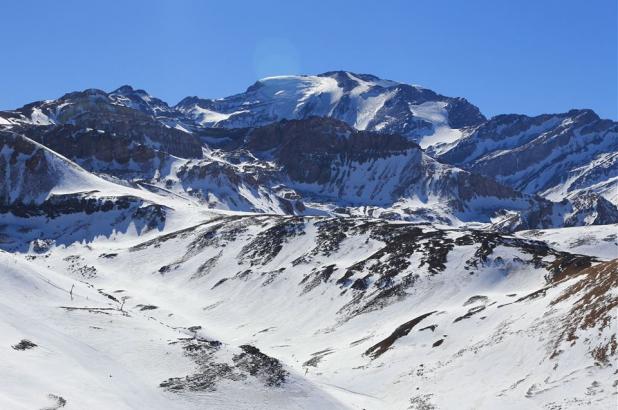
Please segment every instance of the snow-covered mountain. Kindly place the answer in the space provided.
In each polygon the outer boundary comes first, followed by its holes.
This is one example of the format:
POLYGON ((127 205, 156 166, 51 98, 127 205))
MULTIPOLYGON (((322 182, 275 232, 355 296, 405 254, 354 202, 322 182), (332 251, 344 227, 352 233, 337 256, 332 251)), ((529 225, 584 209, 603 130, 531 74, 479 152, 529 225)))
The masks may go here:
POLYGON ((457 129, 482 123, 485 119, 478 109, 463 98, 446 97, 425 88, 381 79, 372 75, 358 74, 342 71, 336 71, 314 76, 286 76, 266 78, 258 81, 243 93, 225 98, 212 100, 190 97, 183 99, 175 108, 190 118, 199 126, 235 128, 259 126, 285 119, 301 119, 313 116, 330 117, 344 121, 357 129, 405 135, 420 141, 431 134, 431 141, 439 139, 448 141, 458 137, 457 129))
POLYGON ((314 117, 304 120, 293 120, 212 137, 202 159, 183 159, 139 144, 134 152, 155 152, 159 154, 140 161, 135 158, 121 160, 118 154, 106 158, 99 152, 90 149, 113 135, 107 132, 71 130, 67 137, 66 126, 40 126, 24 129, 26 133, 56 149, 92 172, 103 173, 118 182, 129 183, 191 196, 210 208, 298 215, 340 214, 417 221, 431 221, 448 225, 467 223, 485 223, 507 230, 613 223, 618 222, 618 212, 613 205, 589 199, 556 204, 535 196, 521 193, 487 178, 440 163, 423 153, 419 146, 402 136, 357 130, 337 120, 314 117), (81 141, 91 139, 82 150, 81 141), (67 139, 78 144, 66 144, 67 139))
POLYGON ((218 130, 245 134, 243 129, 263 126, 284 119, 303 119, 315 116, 339 119, 356 129, 407 136, 439 160, 474 172, 486 175, 525 193, 537 194, 556 202, 585 193, 595 192, 616 205, 618 166, 616 160, 618 134, 616 122, 600 119, 591 110, 574 110, 568 113, 530 117, 519 115, 500 115, 487 121, 477 108, 462 98, 445 97, 428 89, 383 79, 370 75, 336 71, 313 76, 286 76, 261 79, 241 94, 219 99, 187 97, 174 107, 142 90, 123 86, 109 93, 98 90, 70 93, 58 99, 29 104, 15 111, 0 113, 1 121, 6 124, 57 125, 41 135, 27 135, 55 149, 64 148, 63 154, 74 159, 75 155, 67 155, 67 147, 79 139, 79 154, 108 162, 113 158, 117 164, 97 164, 102 168, 149 172, 170 166, 165 154, 183 158, 199 158, 203 155, 198 139, 207 144, 210 136, 218 130))
MULTIPOLYGON (((310 382, 251 345, 230 345, 211 338, 208 331, 193 326, 177 327, 180 322, 173 318, 166 323, 152 318, 153 305, 133 307, 132 295, 95 288, 89 283, 83 283, 92 271, 83 268, 77 276, 62 274, 0 250, 0 264, 3 268, 2 293, 4 298, 0 304, 0 338, 2 342, 3 366, 0 376, 3 386, 0 392, 0 406, 4 409, 143 409, 197 409, 212 405, 222 409, 245 408, 345 408, 310 382), (181 389, 184 374, 192 374, 195 389, 181 389)), ((72 273, 76 271, 82 260, 78 258, 69 258, 72 273)))
MULTIPOLYGON (((8 132, 15 134, 22 133, 69 158, 91 172, 103 175, 121 184, 141 184, 157 190, 171 191, 178 195, 189 195, 211 208, 256 212, 302 215, 337 214, 377 217, 413 221, 429 221, 449 225, 465 223, 481 223, 507 230, 614 223, 618 222, 618 208, 599 197, 575 197, 555 203, 536 196, 519 192, 485 177, 443 164, 425 154, 417 144, 400 135, 356 130, 343 122, 329 118, 312 117, 302 120, 283 121, 261 127, 199 134, 204 145, 197 158, 189 159, 177 157, 165 151, 169 145, 172 151, 180 146, 170 139, 166 145, 148 138, 150 126, 142 127, 137 121, 130 134, 67 124, 35 125, 11 125, 8 132), (140 132, 144 137, 135 141, 130 136, 140 132)), ((197 138, 179 130, 178 138, 197 138)))
MULTIPOLYGON (((62 146, 67 150, 71 145, 79 154, 84 155, 84 151, 105 161, 115 160, 125 164, 128 160, 140 161, 143 157, 153 157, 152 150, 159 150, 175 156, 186 158, 199 158, 202 154, 201 144, 195 136, 181 130, 164 125, 149 113, 136 108, 142 107, 129 98, 120 98, 116 92, 108 93, 93 88, 79 92, 68 93, 58 99, 31 103, 17 110, 0 113, 5 126, 16 128, 25 128, 46 145, 62 146), (48 133, 52 133, 46 140, 45 136, 48 133)), ((158 100, 148 97, 144 93, 142 98, 147 98, 154 111, 158 100)))
MULTIPOLYGON (((23 228, 26 217, 1 228, 17 241, 34 242, 29 252, 10 253, 0 250, 0 260, 5 269, 0 313, 6 370, 2 372, 1 402, 5 408, 27 408, 65 403, 68 408, 156 408, 352 408, 519 408, 523 406, 608 408, 614 400, 612 382, 616 325, 617 262, 553 250, 542 242, 488 232, 386 222, 373 219, 214 214, 201 218, 184 219, 184 225, 142 233, 116 231, 86 240, 71 240, 40 225, 37 233, 23 228), (62 379, 53 375, 66 366, 62 379)), ((610 231, 598 231, 600 241, 615 240, 610 231)))
POLYGON ((0 131, 0 143, 3 147, 0 151, 0 179, 3 183, 0 187, 0 205, 7 206, 16 203, 41 203, 51 195, 64 192, 68 190, 81 191, 92 189, 98 182, 96 177, 75 164, 44 146, 33 141, 22 135, 9 131, 0 131))
POLYGON ((479 173, 492 176, 500 182, 527 193, 536 193, 549 199, 557 201, 585 192, 593 192, 601 195, 614 204, 618 204, 618 122, 603 120, 590 110, 574 110, 567 113, 532 117, 517 115, 507 115, 497 116, 478 126, 467 129, 462 137, 454 143, 438 147, 438 159, 479 173))
POLYGON ((610 408, 615 403, 618 289, 617 124, 585 110, 535 117, 508 115, 488 119, 464 99, 445 97, 427 89, 345 71, 261 79, 244 93, 217 100, 187 98, 174 106, 128 85, 111 92, 84 90, 0 113, 0 290, 0 337, 4 365, 0 365, 0 408, 12 409, 203 409, 381 409, 610 408))

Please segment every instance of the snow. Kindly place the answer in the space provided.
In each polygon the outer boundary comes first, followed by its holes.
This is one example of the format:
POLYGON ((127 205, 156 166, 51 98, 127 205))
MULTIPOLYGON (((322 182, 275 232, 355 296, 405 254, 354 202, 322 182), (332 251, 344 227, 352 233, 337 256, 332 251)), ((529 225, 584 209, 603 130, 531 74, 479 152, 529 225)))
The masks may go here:
POLYGON ((191 114, 197 118, 200 123, 205 124, 209 124, 216 125, 218 122, 226 120, 233 116, 248 112, 247 110, 241 110, 230 113, 220 113, 204 108, 198 106, 192 107, 191 114))
MULTIPOLYGON (((0 408, 135 409, 431 409, 610 408, 615 404, 614 365, 601 363, 593 348, 609 342, 617 333, 616 320, 568 329, 575 305, 587 309, 600 299, 609 306, 618 294, 612 281, 608 290, 598 285, 590 294, 570 288, 593 277, 577 267, 562 279, 554 271, 571 260, 558 251, 594 257, 577 259, 604 269, 603 280, 616 273, 618 225, 520 231, 511 235, 488 232, 491 226, 528 210, 535 203, 526 195, 510 197, 478 196, 453 204, 468 172, 438 162, 417 149, 352 162, 343 156, 333 160, 330 180, 318 185, 288 179, 271 157, 246 152, 231 159, 223 152, 205 147, 203 160, 170 157, 157 163, 151 179, 137 181, 98 176, 32 140, 22 140, 44 154, 45 176, 54 176, 52 187, 38 190, 26 183, 28 154, 13 159, 13 148, 6 144, 0 154, 9 167, 10 199, 43 201, 51 195, 84 192, 93 197, 136 197, 136 208, 157 205, 166 218, 152 226, 135 214, 134 208, 23 217, 0 212, 0 355, 0 408), (259 373, 244 372, 226 379, 224 368, 242 372, 237 363, 245 345, 254 346, 284 368, 287 380, 278 387, 266 384, 259 373), (190 375, 205 382, 210 370, 218 376, 212 389, 198 385, 175 391, 164 388, 170 378, 189 387, 190 375), (294 198, 300 193, 304 204, 303 217, 286 215, 280 194, 294 198), (196 359, 182 344, 218 341, 218 347, 196 359), (331 218, 338 206, 348 206, 349 217, 331 218), (18 343, 27 339, 37 346, 19 351, 18 343), (406 332, 399 330, 414 319, 421 320, 406 332), (393 335, 381 355, 373 353, 393 335), (495 218, 492 212, 505 208, 510 211, 495 218), (387 222, 380 217, 413 221, 387 222), (196 170, 192 177, 182 176, 186 170, 196 170)), ((334 77, 286 76, 266 78, 249 93, 186 109, 205 126, 241 126, 281 118, 300 118, 310 114, 337 115, 361 129, 376 127, 376 119, 395 93, 397 83, 344 73, 352 84, 345 92, 334 77)), ((609 196, 615 188, 614 156, 590 149, 592 163, 573 168, 563 186, 543 193, 556 198, 580 192, 580 182, 596 172, 605 172, 590 188, 609 196)), ((444 100, 408 105, 413 117, 431 122, 434 133, 422 137, 420 145, 442 151, 459 142, 463 131, 450 129, 444 100)), ((139 171, 138 164, 88 163, 98 171, 108 168, 139 171)), ((41 124, 54 120, 36 108, 31 121, 41 124)), ((486 155, 500 158, 508 148, 502 147, 486 155)), ((137 92, 146 103, 155 100, 137 92)), ((184 123, 169 124, 185 131, 184 123)))
POLYGON ((267 391, 249 383, 228 391, 231 386, 224 386, 216 393, 200 398, 168 393, 158 387, 159 383, 172 375, 191 372, 193 365, 170 341, 186 336, 181 329, 175 329, 160 320, 154 320, 150 315, 128 307, 126 315, 118 310, 118 303, 112 302, 90 286, 43 268, 36 268, 4 252, 0 252, 0 263, 4 268, 4 278, 0 287, 4 296, 0 304, 0 341, 4 363, 0 378, 3 388, 0 392, 0 408, 21 409, 41 408, 55 404, 54 395, 67 401, 67 408, 84 409, 131 409, 147 407, 153 409, 202 409, 204 402, 226 409, 251 407, 256 409, 279 408, 337 408, 342 406, 310 385, 300 380, 292 380, 290 388, 284 391, 267 391), (38 344, 35 348, 21 352, 10 347, 24 338, 38 344), (98 314, 79 310, 70 311, 60 306, 111 308, 98 314), (72 298, 69 293, 74 285, 72 298))
POLYGON ((433 124, 434 130, 432 134, 422 137, 418 142, 422 149, 426 149, 430 147, 436 147, 436 152, 440 152, 439 146, 443 144, 450 144, 458 140, 463 136, 460 130, 451 128, 448 123, 448 114, 446 110, 447 103, 443 102, 426 102, 418 105, 409 105, 410 110, 414 116, 427 121, 433 124))
MULTIPOLYGON (((175 178, 170 188, 120 185, 91 174, 67 159, 38 146, 49 158, 50 167, 61 174, 53 193, 97 190, 91 195, 114 196, 129 195, 167 207, 164 225, 149 230, 121 209, 102 213, 23 218, 0 213, 0 250, 0 264, 6 272, 0 291, 5 297, 0 303, 0 337, 7 370, 0 373, 0 405, 9 408, 39 408, 53 405, 58 396, 67 401, 67 408, 138 408, 145 405, 152 409, 245 408, 348 408, 402 408, 425 405, 449 408, 455 403, 464 408, 520 407, 529 401, 542 406, 570 400, 587 400, 586 389, 594 379, 609 392, 610 369, 591 366, 589 356, 579 345, 555 360, 548 358, 549 343, 542 340, 564 316, 569 304, 548 305, 564 286, 549 289, 546 297, 512 305, 513 300, 546 286, 547 271, 522 249, 499 246, 470 273, 468 261, 478 255, 478 245, 456 245, 449 251, 443 272, 431 273, 422 253, 411 254, 393 279, 397 284, 408 275, 417 279, 399 296, 361 314, 355 312, 379 294, 378 275, 366 273, 374 264, 387 261, 390 255, 368 262, 366 258, 384 249, 383 240, 364 230, 347 232, 331 253, 313 252, 323 233, 318 229, 323 217, 294 218, 246 212, 254 206, 271 213, 283 213, 271 193, 242 182, 232 190, 229 181, 208 176, 188 183, 194 189, 201 189, 219 209, 210 209, 178 186, 186 181, 175 178), (167 379, 194 374, 196 365, 175 342, 186 336, 188 326, 202 325, 201 337, 224 343, 212 360, 231 364, 241 345, 249 344, 281 362, 290 375, 282 388, 268 388, 252 376, 242 381, 220 380, 214 392, 172 393, 158 386, 167 379), (436 311, 416 329, 397 339, 381 357, 371 358, 365 351, 388 336, 399 326, 424 313, 436 311), (276 238, 254 242, 287 220, 297 224, 299 231, 283 237, 279 247, 276 238), (349 270, 351 282, 366 277, 369 290, 364 294, 336 282, 349 270), (331 264, 335 273, 306 292, 304 281, 331 264), (21 352, 10 347, 25 338, 39 346, 21 352), (117 297, 128 296, 125 310, 97 290, 117 297), (61 306, 106 308, 102 311, 68 310, 61 306), (484 311, 460 322, 471 306, 484 311), (274 246, 278 251, 270 258, 259 256, 274 246), (142 312, 141 305, 152 305, 158 308, 142 312), (225 208, 231 198, 240 206, 225 208), (73 300, 67 292, 75 285, 73 300), (481 301, 465 305, 471 297, 481 301), (419 330, 433 324, 436 330, 419 330)), ((390 204, 403 210, 427 208, 438 214, 446 211, 442 191, 422 190, 463 171, 439 163, 418 151, 361 162, 340 162, 331 182, 321 185, 303 185, 286 180, 285 187, 352 203, 371 214, 371 205, 390 204), (429 174, 423 182, 408 183, 401 175, 414 175, 417 168, 429 174), (400 199, 392 194, 405 185, 400 199)), ((617 248, 614 226, 522 233, 517 236, 547 241, 557 248, 609 259, 617 248)), ((214 164, 241 170, 253 164, 248 157, 235 164, 227 163, 213 150, 202 161, 173 159, 162 178, 178 174, 180 167, 214 164)), ((419 225, 423 232, 444 232, 445 238, 454 240, 470 233, 464 228, 419 225)), ((496 198, 475 198, 471 208, 496 207, 496 198)), ((604 406, 612 397, 600 392, 593 398, 604 406)), ((351 218, 347 221, 361 225, 368 220, 351 218)), ((525 209, 526 203, 507 204, 525 209)), ((425 238, 416 245, 427 246, 425 238)))
MULTIPOLYGON (((180 111, 186 114, 201 126, 235 128, 259 126, 283 119, 300 119, 312 116, 324 116, 336 118, 349 124, 360 130, 371 130, 385 132, 393 132, 388 127, 390 122, 397 113, 391 113, 391 107, 397 107, 397 101, 393 104, 388 103, 399 98, 399 83, 393 81, 361 76, 348 72, 340 72, 334 74, 317 76, 299 75, 274 76, 261 79, 245 93, 215 100, 206 100, 178 107, 180 111), (345 81, 344 75, 351 84, 339 85, 338 79, 345 81)), ((433 127, 431 134, 422 136, 420 143, 423 148, 451 144, 462 137, 460 130, 450 128, 448 122, 447 101, 439 101, 429 101, 414 105, 410 104, 410 111, 413 116, 410 121, 421 119, 429 122, 433 127)))
POLYGON ((541 240, 547 243, 553 248, 567 252, 594 256, 606 260, 610 260, 618 258, 618 225, 606 225, 536 230, 521 231, 516 233, 516 236, 528 239, 541 240))
POLYGON ((386 102, 396 94, 396 91, 392 91, 383 93, 375 97, 368 97, 358 102, 358 110, 356 122, 353 126, 360 130, 366 130, 369 124, 376 116, 379 110, 383 107, 386 102))
POLYGON ((385 205, 393 202, 393 193, 402 182, 400 178, 406 175, 405 169, 418 165, 418 153, 411 152, 364 162, 350 161, 340 164, 334 168, 329 181, 323 184, 311 184, 289 181, 288 185, 307 194, 317 194, 342 204, 365 205, 385 205))
POLYGON ((360 94, 368 90, 372 87, 377 86, 385 88, 393 87, 399 85, 399 83, 394 81, 389 80, 379 79, 368 81, 364 80, 349 72, 346 72, 345 75, 359 84, 352 92, 354 94, 360 94))
MULTIPOLYGON (((330 256, 318 254, 307 263, 293 265, 296 258, 313 248, 318 234, 315 222, 304 222, 304 234, 285 239, 280 253, 265 264, 251 266, 237 257, 255 236, 281 219, 263 215, 246 226, 239 218, 237 223, 245 229, 223 241, 226 246, 212 245, 196 248, 189 245, 219 223, 220 218, 184 219, 185 227, 200 223, 199 227, 155 244, 133 247, 154 237, 140 238, 134 232, 51 248, 45 255, 0 253, 0 264, 6 268, 0 290, 5 297, 0 303, 0 330, 6 369, 0 374, 0 402, 7 408, 38 408, 51 405, 50 393, 67 399, 67 408, 204 408, 394 408, 406 408, 412 403, 426 402, 440 408, 515 408, 530 404, 541 407, 558 401, 570 409, 569 400, 595 400, 600 408, 613 400, 610 394, 587 395, 587 387, 596 379, 607 392, 611 391, 611 368, 590 367, 582 351, 563 352, 560 359, 549 360, 543 339, 567 307, 559 304, 549 311, 548 304, 561 290, 551 288, 545 298, 501 307, 544 286, 546 271, 535 267, 528 252, 499 246, 473 276, 463 269, 477 246, 459 246, 450 252, 444 272, 431 276, 418 257, 412 257, 409 270, 420 277, 404 299, 361 315, 348 317, 346 308, 356 294, 333 283, 349 267, 382 248, 383 243, 366 234, 348 236, 330 256), (214 392, 174 394, 157 387, 163 380, 192 373, 194 365, 172 341, 185 336, 187 326, 202 325, 202 336, 224 342, 217 360, 230 360, 239 345, 250 344, 283 362, 290 373, 289 383, 280 388, 265 388, 251 379, 241 382, 222 381, 214 392), (372 359, 363 353, 403 323, 430 310, 435 312, 378 358, 372 359), (333 279, 304 294, 298 283, 315 268, 334 263, 338 269, 333 279), (130 296, 125 305, 128 316, 113 310, 110 315, 62 309, 58 306, 119 307, 95 289, 117 296, 130 296), (9 347, 24 338, 39 346, 21 353, 9 347), (203 276, 194 276, 200 265, 216 256, 216 266, 203 276), (482 313, 454 323, 474 306, 486 306, 482 313), (97 275, 86 279, 79 274, 81 266, 95 266, 97 275), (303 364, 318 352, 325 352, 315 367, 303 364), (253 270, 244 280, 233 277, 248 268, 253 270), (471 297, 480 295, 488 299, 464 305, 471 297), (139 304, 158 306, 155 310, 139 311, 139 304), (158 268, 170 264, 176 267, 161 275, 158 268), (286 269, 268 282, 266 273, 286 269), (431 347, 439 338, 445 340, 440 347, 431 347), (73 301, 67 292, 75 284, 73 301), (418 330, 429 325, 437 326, 435 330, 418 330), (118 254, 112 258, 100 258, 101 254, 118 254), (229 280, 213 288, 223 278, 229 280)), ((465 231, 450 230, 449 237, 460 237, 465 231)))
POLYGON ((544 191, 541 195, 550 200, 557 202, 580 191, 592 191, 600 194, 616 205, 618 205, 618 153, 614 152, 600 153, 592 157, 590 161, 569 171, 564 182, 556 185, 544 191))
POLYGON ((432 149, 433 153, 440 155, 442 159, 494 178, 498 181, 526 193, 539 195, 556 202, 583 192, 596 192, 615 204, 617 200, 618 157, 616 153, 616 131, 611 122, 597 119, 585 112, 575 112, 534 117, 518 116, 498 116, 477 128, 464 130, 464 136, 457 141, 432 149))
POLYGON ((37 109, 36 107, 32 109, 31 119, 34 124, 41 125, 48 125, 53 124, 53 121, 38 108, 37 109))
MULTIPOLYGON (((511 135, 501 136, 500 133, 510 126, 517 125, 519 123, 511 124, 502 124, 496 127, 495 138, 485 138, 481 139, 473 133, 460 141, 464 143, 474 142, 474 150, 461 162, 473 162, 495 151, 507 151, 516 147, 527 143, 546 132, 549 129, 556 126, 561 122, 559 117, 554 116, 538 124, 530 125, 523 130, 515 133, 511 135)), ((455 146, 457 144, 451 144, 440 153, 444 153, 455 146)))
POLYGON ((332 104, 336 104, 342 95, 342 93, 335 79, 327 77, 307 76, 275 76, 264 78, 258 82, 262 85, 257 92, 257 96, 260 100, 271 101, 274 106, 271 110, 277 110, 276 115, 280 118, 296 118, 296 114, 300 108, 314 97, 323 94, 328 96, 325 107, 317 107, 316 110, 325 114, 328 112, 328 107, 332 104))

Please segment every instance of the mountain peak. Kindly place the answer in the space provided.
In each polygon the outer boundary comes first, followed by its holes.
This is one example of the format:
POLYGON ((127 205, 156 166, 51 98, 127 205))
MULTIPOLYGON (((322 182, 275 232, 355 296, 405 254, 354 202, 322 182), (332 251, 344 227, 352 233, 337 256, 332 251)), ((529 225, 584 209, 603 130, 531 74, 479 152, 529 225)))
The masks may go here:
POLYGON ((243 93, 215 100, 190 97, 183 99, 176 107, 199 126, 219 128, 242 128, 259 126, 285 119, 300 119, 312 116, 331 117, 343 121, 357 129, 402 134, 418 142, 426 135, 435 134, 438 129, 450 142, 458 133, 452 130, 482 123, 486 120, 477 107, 462 98, 447 97, 425 88, 383 79, 371 74, 360 74, 349 71, 338 70, 315 75, 291 75, 267 77, 257 81, 243 93))
POLYGON ((115 104, 121 105, 138 110, 149 115, 161 115, 168 114, 171 110, 167 103, 155 97, 152 97, 149 93, 142 89, 136 89, 129 85, 124 85, 109 93, 108 96, 113 100, 115 104))
POLYGON ((598 120, 601 118, 591 109, 584 108, 582 109, 572 109, 566 114, 571 117, 575 117, 582 120, 589 121, 593 121, 598 120))
POLYGON ((107 93, 100 89, 93 88, 89 88, 81 91, 76 91, 65 94, 58 99, 61 100, 88 97, 107 97, 107 93))
POLYGON ((128 97, 133 96, 137 96, 143 99, 148 98, 152 98, 149 93, 142 89, 138 89, 134 88, 130 85, 122 85, 122 86, 113 91, 108 94, 111 95, 122 95, 128 97))
POLYGON ((359 80, 366 82, 375 83, 379 83, 381 82, 388 83, 391 85, 396 85, 401 83, 389 80, 386 80, 372 74, 367 74, 357 73, 349 71, 339 70, 334 71, 330 71, 317 75, 317 77, 329 77, 337 79, 345 79, 359 82, 359 80))
POLYGON ((132 86, 128 85, 122 85, 122 86, 111 92, 110 94, 131 94, 134 92, 134 88, 132 86))

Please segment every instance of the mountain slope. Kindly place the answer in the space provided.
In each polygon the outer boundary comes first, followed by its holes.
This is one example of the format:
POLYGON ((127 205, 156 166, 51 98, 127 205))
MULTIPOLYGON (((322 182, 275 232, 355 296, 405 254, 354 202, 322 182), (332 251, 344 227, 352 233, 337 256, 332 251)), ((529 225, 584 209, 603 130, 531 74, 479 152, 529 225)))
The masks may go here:
MULTIPOLYGON (((349 408, 451 408, 455 403, 462 408, 519 408, 523 405, 602 408, 614 401, 611 393, 616 323, 610 311, 616 304, 616 262, 598 262, 593 258, 554 251, 542 243, 488 232, 455 230, 355 218, 311 218, 241 215, 213 218, 143 241, 132 237, 119 241, 96 240, 86 246, 77 242, 67 247, 52 247, 42 254, 30 256, 29 267, 44 264, 69 276, 59 286, 68 290, 71 280, 83 280, 120 301, 103 305, 117 308, 123 296, 128 319, 116 310, 111 316, 75 311, 58 317, 56 305, 92 306, 97 299, 71 301, 65 290, 63 302, 55 301, 40 310, 59 324, 71 319, 73 337, 94 344, 111 357, 128 357, 136 374, 133 379, 144 383, 142 389, 157 391, 187 408, 209 405, 236 408, 255 408, 279 392, 289 395, 300 385, 313 386, 305 400, 322 400, 323 408, 335 408, 335 399, 349 408), (171 333, 195 326, 205 340, 220 340, 226 348, 249 345, 280 361, 291 376, 279 387, 263 387, 251 403, 238 401, 254 385, 251 378, 234 380, 217 373, 213 387, 204 373, 199 380, 187 360, 198 360, 198 373, 202 356, 179 357, 183 343, 165 344, 179 339, 171 333), (137 346, 148 346, 148 359, 169 356, 152 371, 137 346), (117 336, 117 329, 126 329, 124 344, 106 342, 117 336), (169 386, 177 386, 179 390, 167 392, 169 386)), ((32 398, 55 393, 70 402, 78 395, 59 386, 42 386, 32 398)), ((22 337, 49 344, 39 333, 20 328, 11 332, 16 343, 22 337)), ((290 402, 268 400, 272 408, 290 408, 290 402)), ((207 355, 210 350, 194 340, 192 348, 207 355)), ((94 368, 91 377, 109 377, 94 368)), ((112 369, 113 378, 125 368, 112 369)), ((319 404, 304 401, 305 409, 319 404)))
POLYGON ((462 138, 452 144, 440 148, 437 159, 486 175, 490 175, 500 182, 527 193, 537 193, 552 200, 559 201, 581 192, 594 192, 602 195, 616 204, 616 193, 618 189, 618 123, 608 120, 602 120, 591 110, 574 110, 567 113, 534 117, 515 115, 498 116, 481 125, 467 130, 462 138))
POLYGON ((187 97, 174 107, 202 127, 223 127, 232 128, 261 126, 284 119, 301 119, 313 116, 330 117, 341 120, 359 130, 382 131, 386 133, 406 135, 423 143, 423 136, 433 135, 432 141, 437 140, 436 132, 445 140, 453 140, 459 135, 456 129, 479 124, 485 119, 478 109, 462 98, 445 97, 425 88, 380 79, 372 75, 358 74, 342 71, 336 71, 313 76, 287 76, 266 78, 249 87, 246 92, 225 98, 214 100, 187 97))
POLYGON ((599 194, 616 206, 618 133, 616 122, 600 119, 591 110, 573 110, 568 113, 530 117, 519 115, 500 115, 486 121, 477 108, 460 98, 445 97, 425 88, 384 80, 374 76, 335 71, 313 76, 288 76, 268 78, 258 81, 244 93, 216 100, 188 97, 173 107, 144 91, 123 86, 109 93, 97 90, 70 93, 58 99, 29 104, 18 110, 0 113, 4 126, 19 127, 18 131, 95 171, 117 174, 126 173, 126 177, 151 178, 168 171, 177 158, 203 158, 202 145, 208 146, 218 131, 246 134, 246 129, 264 126, 283 119, 305 119, 315 116, 339 119, 356 129, 405 136, 420 144, 430 156, 473 172, 483 174, 524 193, 540 195, 556 202, 591 193, 599 194))
POLYGON ((242 147, 248 150, 258 158, 273 159, 280 165, 288 181, 281 181, 286 185, 309 197, 311 201, 333 203, 337 206, 350 207, 373 207, 394 210, 394 204, 401 203, 401 209, 396 211, 401 215, 414 215, 417 208, 438 210, 443 207, 446 213, 455 214, 464 219, 475 207, 479 214, 470 217, 474 220, 481 214, 491 215, 500 209, 527 209, 543 207, 531 197, 523 196, 490 180, 439 163, 424 154, 416 144, 401 136, 364 131, 357 131, 341 122, 328 119, 313 118, 306 120, 292 120, 254 129, 244 138, 242 147))
MULTIPOLYGON (((450 225, 464 223, 490 223, 502 230, 509 230, 612 223, 618 222, 618 209, 601 198, 578 197, 557 205, 533 195, 523 194, 479 175, 440 163, 423 153, 419 146, 404 136, 367 131, 359 131, 338 120, 328 118, 313 117, 303 120, 283 121, 261 127, 221 132, 211 135, 202 151, 202 159, 185 159, 176 157, 164 151, 165 145, 137 144, 125 137, 117 138, 115 133, 71 125, 31 126, 11 126, 9 132, 21 131, 67 156, 92 172, 106 174, 116 178, 184 196, 189 195, 212 208, 241 211, 304 215, 334 213, 420 221, 431 221, 450 225)), ((141 128, 137 122, 131 132, 148 135, 149 127, 141 128)))
POLYGON ((521 115, 502 115, 486 120, 477 108, 460 98, 445 97, 428 89, 381 79, 375 76, 341 71, 335 71, 313 76, 287 76, 267 78, 257 82, 243 93, 215 100, 188 97, 173 107, 143 91, 125 85, 109 93, 97 90, 70 93, 58 99, 33 103, 14 111, 0 113, 3 125, 46 126, 36 132, 19 130, 32 138, 72 158, 79 156, 91 161, 112 159, 118 163, 105 169, 132 169, 150 177, 169 166, 167 155, 184 158, 202 158, 200 139, 207 144, 213 129, 258 127, 285 119, 302 119, 316 116, 340 119, 356 129, 408 136, 440 160, 468 170, 486 175, 525 193, 540 195, 557 202, 581 192, 595 192, 616 205, 616 191, 618 138, 617 123, 600 119, 591 110, 573 110, 567 113, 529 117, 521 115))
POLYGON ((0 375, 0 408, 77 409, 423 409, 606 409, 615 404, 618 309, 618 208, 610 202, 615 185, 615 124, 584 110, 538 117, 500 116, 487 120, 467 101, 441 96, 427 89, 345 72, 332 72, 317 76, 290 76, 261 80, 242 94, 218 100, 187 99, 175 107, 128 85, 111 92, 87 90, 0 113, 0 290, 0 350, 4 365, 0 375))
POLYGON ((0 407, 7 409, 54 408, 123 409, 200 409, 214 404, 221 409, 245 408, 266 409, 273 407, 295 409, 310 408, 346 408, 335 400, 284 367, 254 350, 227 345, 213 339, 203 330, 178 325, 183 320, 152 320, 151 312, 141 306, 135 306, 121 293, 106 293, 87 284, 0 251, 0 264, 5 267, 1 290, 4 296, 0 306, 0 337, 4 365, 0 378, 3 388, 0 392, 0 407), (200 376, 201 385, 208 395, 181 394, 172 375, 188 374, 196 370, 196 359, 205 370, 200 376), (268 387, 269 377, 284 382, 282 387, 268 387), (169 390, 164 387, 169 385, 176 388, 169 390))
POLYGON ((125 183, 115 183, 92 174, 75 163, 42 145, 11 130, 0 130, 0 221, 0 248, 12 251, 22 251, 30 249, 44 249, 61 238, 66 241, 81 240, 90 241, 99 236, 131 231, 141 234, 175 226, 176 219, 191 218, 205 213, 189 199, 169 194, 153 193, 138 186, 125 183), (28 240, 20 239, 17 232, 28 233, 28 240), (49 241, 36 241, 46 237, 49 241))
MULTIPOLYGON (((35 135, 47 132, 51 129, 67 127, 66 135, 74 131, 91 131, 90 135, 79 143, 79 148, 92 143, 94 133, 104 134, 109 142, 105 143, 101 141, 97 145, 103 155, 113 156, 119 154, 119 162, 127 162, 121 155, 126 151, 133 149, 138 145, 167 152, 172 155, 187 158, 198 158, 202 156, 201 144, 193 135, 162 123, 147 112, 137 109, 135 103, 128 99, 121 99, 113 92, 109 94, 97 89, 90 89, 79 92, 68 93, 56 100, 35 102, 13 111, 6 111, 1 114, 5 121, 18 131, 27 132, 31 138, 36 139, 35 135)), ((77 145, 66 140, 61 143, 71 146, 77 145)), ((78 134, 70 136, 73 141, 79 138, 78 134)))
POLYGON ((0 143, 2 147, 0 158, 0 179, 2 183, 0 189, 0 205, 10 205, 16 203, 28 204, 33 203, 40 204, 51 195, 75 192, 82 192, 110 188, 114 185, 96 177, 70 161, 44 146, 35 142, 24 136, 11 131, 0 131, 0 143))

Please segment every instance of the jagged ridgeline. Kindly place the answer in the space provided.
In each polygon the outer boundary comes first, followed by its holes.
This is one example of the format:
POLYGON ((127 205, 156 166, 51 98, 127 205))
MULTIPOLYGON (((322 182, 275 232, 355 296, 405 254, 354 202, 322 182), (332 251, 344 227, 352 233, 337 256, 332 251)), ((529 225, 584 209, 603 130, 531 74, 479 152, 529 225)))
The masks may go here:
POLYGON ((286 76, 261 79, 242 93, 220 99, 186 98, 174 106, 128 85, 111 92, 90 89, 0 113, 0 264, 4 273, 0 286, 0 344, 5 346, 0 408, 302 409, 571 408, 611 408, 615 403, 616 319, 618 274, 618 124, 585 109, 537 116, 501 115, 488 119, 469 101, 369 75, 337 71, 314 76, 286 76))

